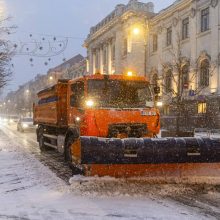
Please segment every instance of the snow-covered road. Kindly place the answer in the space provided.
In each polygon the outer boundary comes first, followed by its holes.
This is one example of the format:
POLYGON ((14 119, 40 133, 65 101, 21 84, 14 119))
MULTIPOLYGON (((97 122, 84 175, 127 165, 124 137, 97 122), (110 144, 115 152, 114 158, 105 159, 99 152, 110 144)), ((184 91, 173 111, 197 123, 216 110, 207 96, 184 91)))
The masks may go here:
MULTIPOLYGON (((166 185, 148 185, 141 183, 128 183, 125 181, 112 180, 107 178, 102 181, 95 180, 81 185, 72 179, 73 184, 69 185, 64 181, 57 177, 56 173, 39 160, 33 152, 32 148, 36 148, 36 152, 40 153, 36 142, 34 133, 19 133, 12 127, 8 127, 0 126, 0 133, 0 219, 20 219, 24 220, 29 219, 102 219, 173 219, 220 219, 220 196, 218 192, 210 188, 202 195, 197 195, 198 191, 188 186, 166 185)), ((203 187, 201 185, 201 193, 203 187)))

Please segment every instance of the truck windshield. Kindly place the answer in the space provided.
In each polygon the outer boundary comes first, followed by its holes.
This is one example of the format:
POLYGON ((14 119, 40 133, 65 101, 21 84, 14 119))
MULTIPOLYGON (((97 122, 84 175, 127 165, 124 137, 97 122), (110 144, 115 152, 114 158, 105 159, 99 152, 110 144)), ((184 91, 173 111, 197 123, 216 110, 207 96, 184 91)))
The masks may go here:
POLYGON ((138 81, 115 80, 88 80, 88 96, 94 101, 96 106, 110 108, 141 108, 152 107, 153 99, 151 91, 148 82, 138 81))

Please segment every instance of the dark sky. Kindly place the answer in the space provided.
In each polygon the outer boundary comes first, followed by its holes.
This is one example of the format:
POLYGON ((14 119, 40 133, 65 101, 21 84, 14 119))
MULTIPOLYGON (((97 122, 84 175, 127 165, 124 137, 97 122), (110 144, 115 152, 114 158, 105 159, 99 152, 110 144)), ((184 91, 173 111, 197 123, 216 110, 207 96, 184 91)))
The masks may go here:
MULTIPOLYGON (((41 58, 33 57, 33 62, 30 62, 31 57, 19 55, 13 58, 14 72, 12 80, 9 85, 5 90, 6 93, 12 90, 16 90, 18 86, 34 78, 38 74, 45 74, 49 68, 51 68, 63 62, 64 57, 67 59, 79 53, 86 56, 86 50, 82 47, 83 41, 89 32, 90 27, 96 24, 115 8, 116 5, 122 3, 127 4, 129 0, 0 0, 0 12, 6 16, 12 16, 10 23, 17 26, 16 32, 11 37, 19 46, 19 42, 29 42, 31 33, 31 40, 41 40, 43 35, 47 34, 52 36, 46 36, 44 40, 53 41, 53 36, 63 36, 74 37, 68 39, 68 45, 65 51, 58 56, 51 58, 50 62, 47 58, 41 58), (46 61, 49 65, 44 65, 46 61), (80 39, 74 39, 75 37, 80 39)), ((173 0, 153 0, 155 7, 155 13, 173 3, 173 0)), ((57 37, 57 39, 63 40, 64 38, 57 37)), ((149 2, 145 0, 141 0, 144 2, 149 2)))

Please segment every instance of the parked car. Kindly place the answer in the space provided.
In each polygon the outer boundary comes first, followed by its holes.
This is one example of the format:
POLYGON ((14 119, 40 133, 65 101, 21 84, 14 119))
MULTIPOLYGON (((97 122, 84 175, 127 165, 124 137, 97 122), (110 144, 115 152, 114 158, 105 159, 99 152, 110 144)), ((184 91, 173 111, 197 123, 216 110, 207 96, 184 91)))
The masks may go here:
POLYGON ((19 119, 19 116, 9 116, 8 124, 18 123, 19 119))
POLYGON ((36 127, 33 123, 33 118, 20 118, 20 119, 17 124, 17 131, 23 132, 29 130, 35 130, 36 128, 36 127))

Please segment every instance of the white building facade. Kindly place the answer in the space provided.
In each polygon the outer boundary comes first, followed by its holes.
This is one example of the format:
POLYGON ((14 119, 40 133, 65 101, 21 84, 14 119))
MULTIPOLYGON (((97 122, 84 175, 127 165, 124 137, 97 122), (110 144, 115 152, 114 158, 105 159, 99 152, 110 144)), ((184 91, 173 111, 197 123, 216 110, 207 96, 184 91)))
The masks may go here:
POLYGON ((87 38, 84 45, 87 49, 88 53, 89 73, 92 74, 98 72, 102 74, 120 74, 129 71, 145 74, 146 70, 146 47, 147 42, 145 37, 147 33, 149 20, 155 15, 154 10, 154 5, 151 3, 141 3, 136 0, 132 0, 126 5, 121 4, 116 6, 115 10, 95 26, 90 29, 90 33, 87 38))

